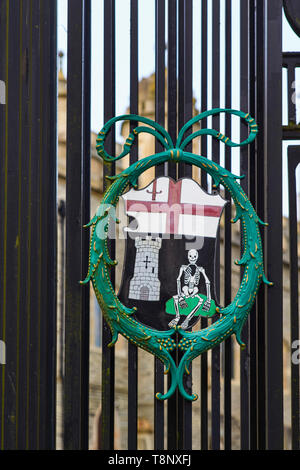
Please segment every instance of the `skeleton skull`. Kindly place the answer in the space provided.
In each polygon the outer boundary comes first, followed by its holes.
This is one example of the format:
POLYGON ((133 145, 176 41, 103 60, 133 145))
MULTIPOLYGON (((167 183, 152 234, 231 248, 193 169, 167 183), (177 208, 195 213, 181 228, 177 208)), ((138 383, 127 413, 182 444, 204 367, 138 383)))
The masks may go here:
POLYGON ((190 251, 189 249, 188 255, 188 259, 190 264, 196 264, 198 258, 198 254, 197 250, 193 249, 191 249, 190 251))

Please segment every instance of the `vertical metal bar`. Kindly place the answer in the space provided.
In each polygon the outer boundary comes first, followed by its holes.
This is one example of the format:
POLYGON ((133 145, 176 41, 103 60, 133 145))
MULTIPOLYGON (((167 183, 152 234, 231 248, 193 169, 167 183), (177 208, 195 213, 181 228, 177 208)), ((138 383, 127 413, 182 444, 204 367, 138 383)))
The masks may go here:
MULTIPOLYGON (((176 141, 177 133, 177 0, 168 0, 168 73, 167 77, 168 83, 168 88, 167 92, 168 96, 168 131, 174 143, 176 141)), ((176 165, 168 165, 168 175, 174 179, 176 179, 176 165)))
POLYGON ((87 233, 83 233, 83 226, 90 218, 89 208, 90 120, 90 56, 89 38, 90 6, 89 0, 68 1, 68 80, 67 103, 67 170, 66 193, 66 264, 65 327, 65 372, 64 395, 64 449, 88 449, 88 393, 89 371, 89 289, 82 288, 79 281, 85 277, 87 269, 86 261, 89 250, 89 237, 87 233))
MULTIPOLYGON (((115 389, 114 385, 115 371, 115 356, 113 348, 107 347, 111 340, 111 333, 107 323, 103 320, 102 369, 102 403, 101 426, 101 449, 106 450, 114 448, 114 395, 115 389)), ((113 117, 115 114, 115 0, 105 0, 104 5, 104 123, 113 117)), ((111 155, 115 155, 115 128, 113 127, 106 140, 106 144, 108 151, 111 155)), ((108 187, 107 177, 115 174, 115 164, 104 164, 103 177, 105 191, 108 187)), ((114 260, 115 254, 115 246, 112 240, 109 243, 110 254, 114 260)), ((111 275, 111 280, 114 285, 115 274, 112 268, 111 275)))
MULTIPOLYGON (((128 346, 128 450, 132 450, 137 449, 137 437, 138 415, 138 352, 137 347, 129 341, 128 346)), ((138 0, 131 0, 130 21, 130 114, 138 114, 138 29, 138 0)), ((130 165, 138 160, 138 142, 133 146, 130 155, 130 165)), ((130 130, 132 131, 137 123, 130 122, 130 130)))
MULTIPOLYGON (((192 22, 193 5, 191 0, 187 0, 184 2, 179 2, 178 10, 179 20, 179 63, 178 86, 179 93, 178 100, 178 128, 180 129, 188 120, 192 118, 193 108, 192 70, 192 41, 193 37, 192 30, 193 20, 192 22)), ((180 395, 178 398, 178 432, 179 438, 178 445, 179 449, 192 449, 192 405, 180 395)), ((185 164, 179 164, 178 171, 178 177, 192 177, 192 166, 185 164)), ((191 372, 191 365, 190 367, 190 375, 184 378, 186 388, 191 392, 192 381, 191 372)), ((186 150, 191 151, 192 145, 190 143, 186 150)))
MULTIPOLYGON (((14 290, 16 280, 20 285, 20 279, 16 279, 14 272, 9 272, 8 255, 10 251, 10 263, 13 267, 18 265, 19 254, 14 245, 18 235, 18 212, 22 209, 18 207, 19 198, 13 197, 19 182, 16 160, 7 158, 9 149, 15 155, 19 154, 18 142, 13 134, 9 135, 9 123, 12 119, 11 111, 18 109, 20 98, 19 93, 12 93, 13 90, 19 90, 21 81, 20 70, 20 58, 22 47, 22 36, 20 30, 20 24, 22 20, 19 15, 10 15, 8 2, 2 2, 0 9, 0 36, 3 52, 0 59, 0 79, 3 84, 0 109, 0 135, 1 139, 0 180, 0 217, 2 221, 0 231, 0 261, 1 265, 0 286, 0 339, 5 345, 5 363, 0 365, 0 395, 1 399, 0 422, 0 446, 1 450, 18 448, 18 439, 16 426, 10 422, 9 416, 17 416, 18 396, 12 392, 17 382, 17 376, 10 384, 8 373, 17 375, 19 331, 18 325, 19 309, 18 296, 13 295, 12 290, 14 290), (13 54, 10 31, 13 29, 17 32, 19 37, 15 36, 15 64, 11 63, 10 54, 13 54), (17 335, 13 334, 11 338, 9 332, 17 330, 17 335)), ((21 125, 19 114, 15 132, 21 125)))
POLYGON ((266 245, 266 269, 267 275, 274 283, 273 287, 266 288, 265 300, 266 312, 266 396, 268 397, 266 405, 266 446, 268 450, 283 449, 283 346, 282 291, 282 161, 282 60, 281 40, 274 48, 274 37, 282 37, 282 0, 278 0, 271 4, 265 0, 265 37, 264 49, 266 53, 265 60, 265 132, 264 136, 265 166, 266 170, 264 183, 265 193, 265 203, 267 219, 270 226, 265 235, 266 245), (274 256, 274 250, 281 256, 274 256), (276 187, 276 191, 271 190, 276 187))
MULTIPOLYGON (((220 347, 219 345, 211 351, 211 379, 212 383, 211 387, 212 413, 212 449, 216 450, 220 448, 220 347)), ((216 108, 220 107, 220 0, 214 0, 212 7, 212 53, 213 57, 212 64, 212 107, 216 108)), ((220 162, 220 157, 219 142, 213 138, 212 145, 212 160, 218 163, 220 162)), ((218 233, 216 245, 215 266, 215 272, 220 273, 220 241, 218 233)), ((220 296, 220 275, 216 273, 215 282, 216 294, 219 299, 220 296)), ((219 129, 220 123, 220 119, 218 115, 213 117, 212 124, 213 128, 219 129)))
MULTIPOLYGON (((173 141, 176 142, 177 134, 177 0, 168 0, 168 92, 168 131, 173 141)), ((177 406, 178 392, 177 390, 168 401, 167 405, 168 409, 167 419, 168 423, 168 442, 167 446, 169 450, 177 450, 178 407, 177 406)), ((177 177, 177 165, 173 164, 168 164, 168 175, 174 179, 177 177)), ((174 354, 174 360, 176 363, 176 351, 174 354)), ((168 377, 168 386, 170 386, 170 377, 168 377)))
MULTIPOLYGON (((258 123, 260 131, 257 136, 256 179, 256 211, 262 219, 266 219, 265 206, 265 152, 266 150, 265 145, 266 123, 265 118, 266 114, 265 101, 266 97, 265 92, 265 64, 267 53, 264 42, 266 32, 265 27, 265 20, 266 16, 265 3, 257 1, 255 10, 256 44, 255 49, 256 73, 257 81, 255 102, 256 110, 256 119, 258 123)), ((256 444, 259 449, 265 449, 266 443, 266 383, 265 379, 266 369, 265 340, 266 317, 265 302, 265 291, 263 288, 258 291, 257 300, 256 340, 256 408, 252 409, 252 413, 257 415, 257 440, 256 444)), ((264 231, 261 229, 262 240, 264 244, 264 231)))
MULTIPOLYGON (((208 53, 207 49, 208 39, 207 35, 208 33, 208 9, 207 0, 202 0, 201 23, 201 112, 207 111, 207 98, 208 80, 207 76, 208 62, 208 53)), ((201 137, 201 156, 207 156, 207 138, 201 137)), ((201 184, 205 190, 207 188, 207 173, 201 171, 201 184)), ((207 119, 202 119, 202 124, 203 128, 207 128, 207 119)))
MULTIPOLYGON (((176 142, 177 132, 177 0, 168 0, 168 79, 167 89, 168 99, 168 131, 174 143, 176 142)), ((174 179, 176 179, 176 164, 169 165, 168 166, 168 175, 174 179)))
POLYGON ((0 303, 1 307, 0 338, 6 345, 6 363, 0 368, 0 448, 5 449, 53 449, 55 445, 56 318, 56 2, 20 1, 11 2, 7 0, 0 4, 0 37, 3 50, 0 60, 0 79, 4 84, 4 95, 0 101, 0 125, 1 147, 0 172, 0 247, 1 274, 0 279, 0 303), (8 158, 13 154, 16 158, 8 158))
MULTIPOLYGON (((41 141, 42 145, 41 149, 49 148, 49 161, 44 161, 45 154, 41 152, 41 158, 44 162, 42 173, 44 177, 44 181, 41 185, 42 200, 47 209, 42 211, 43 239, 41 250, 44 254, 46 247, 53 246, 53 252, 57 253, 57 165, 56 161, 57 147, 57 59, 57 0, 53 0, 43 4, 41 17, 46 28, 41 42, 44 61, 43 72, 41 76, 44 90, 48 90, 49 102, 43 101, 41 105, 41 113, 45 118, 43 135, 41 141), (49 230, 49 220, 52 225, 52 230, 49 230)), ((47 416, 45 420, 40 412, 40 419, 44 422, 46 430, 46 442, 42 445, 48 449, 55 449, 56 443, 56 372, 56 337, 57 333, 56 324, 57 296, 57 266, 56 257, 50 254, 50 247, 49 252, 47 267, 47 279, 43 285, 41 296, 43 302, 41 306, 43 312, 49 311, 44 323, 48 323, 44 333, 42 354, 47 358, 48 379, 43 380, 47 397, 47 416), (52 369, 53 373, 48 372, 52 369)))
MULTIPOLYGON (((208 450, 208 358, 207 353, 203 353, 200 358, 201 368, 200 372, 201 376, 201 450, 208 450)), ((201 112, 204 112, 207 108, 207 21, 208 23, 207 14, 207 0, 202 0, 201 23, 201 112)), ((201 140, 201 156, 207 156, 207 137, 203 136, 201 140)), ((207 191, 207 173, 201 171, 201 186, 207 191)), ((203 329, 207 327, 208 323, 207 319, 203 317, 201 320, 201 328, 203 329)), ((205 129, 207 127, 207 119, 202 120, 202 125, 205 129)))
MULTIPOLYGON (((241 431, 240 438, 240 444, 241 450, 249 450, 249 361, 249 321, 248 319, 243 328, 242 335, 242 339, 245 344, 245 349, 240 351, 240 427, 241 431)), ((240 106, 241 110, 248 111, 250 105, 249 100, 250 96, 249 91, 249 44, 249 0, 240 2, 240 83, 240 106)), ((241 186, 249 198, 249 187, 248 180, 249 174, 248 169, 249 151, 249 147, 242 147, 240 151, 240 174, 246 176, 241 181, 241 186)), ((241 123, 240 131, 241 141, 246 140, 248 133, 247 126, 243 123, 241 123)), ((243 251, 243 240, 241 240, 241 256, 243 251)), ((241 269, 241 280, 243 273, 241 269)))
MULTIPOLYGON (((224 446, 225 450, 231 449, 231 389, 232 367, 232 338, 230 337, 224 342, 224 446)), ((230 221, 232 217, 231 197, 229 192, 225 190, 225 198, 229 201, 225 207, 224 234, 224 304, 228 306, 231 302, 231 292, 232 288, 231 275, 231 257, 232 253, 231 246, 231 239, 232 233, 230 221)), ((232 49, 231 44, 232 36, 231 38, 232 11, 231 0, 226 0, 225 5, 225 43, 226 47, 225 54, 225 108, 231 108, 231 92, 232 80, 231 65, 232 49)), ((225 147, 225 168, 231 171, 231 147, 225 147)), ((231 116, 226 114, 225 121, 225 135, 231 136, 231 116)))
POLYGON ((130 342, 128 344, 128 450, 137 450, 137 437, 138 415, 138 354, 137 347, 130 342))
MULTIPOLYGON (((155 90, 155 121, 164 127, 165 127, 165 0, 156 0, 155 5, 155 90)), ((164 403, 155 398, 154 407, 154 449, 160 450, 164 450, 164 403)), ((159 392, 163 393, 164 389, 164 367, 162 362, 155 357, 155 380, 154 384, 155 394, 159 392)), ((163 164, 155 168, 155 173, 156 177, 165 175, 166 165, 163 164)), ((155 147, 155 153, 162 151, 162 147, 156 140, 155 147)))
MULTIPOLYGON (((257 450, 257 341, 256 337, 257 333, 257 313, 258 299, 250 312, 249 325, 250 360, 249 384, 249 445, 251 450, 257 450)), ((249 52, 249 111, 251 115, 256 117, 256 122, 259 122, 260 128, 260 134, 263 130, 263 122, 258 119, 256 103, 257 90, 256 75, 257 38, 256 37, 256 0, 249 0, 249 44, 248 48, 249 52)), ((249 192, 250 200, 256 209, 256 170, 257 152, 258 140, 250 145, 249 162, 249 192)))
MULTIPOLYGON (((192 25, 193 27, 192 16, 193 6, 191 0, 187 0, 183 2, 179 1, 178 12, 179 17, 178 20, 178 41, 179 39, 178 48, 178 59, 179 63, 178 76, 178 128, 180 129, 188 120, 192 118, 193 108, 192 70, 192 25)), ((192 169, 190 165, 186 164, 180 164, 178 177, 191 176, 192 174, 192 169)), ((187 146, 187 151, 191 151, 192 145, 191 143, 187 146)), ((192 132, 190 129, 186 135, 192 132)))
MULTIPOLYGON (((299 146, 288 146, 288 175, 289 197, 289 253, 290 275, 290 336, 292 355, 296 344, 298 348, 299 332, 299 297, 298 274, 298 244, 297 221, 297 199, 296 176, 295 174, 296 168, 300 162, 300 157, 299 146)), ((300 387, 299 378, 300 366, 294 361, 292 356, 291 367, 291 413, 292 435, 292 450, 299 450, 300 446, 299 411, 299 391, 300 387)))
MULTIPOLYGON (((82 220, 85 225, 90 219, 90 204, 91 168, 90 164, 91 158, 91 0, 85 0, 83 8, 83 86, 84 93, 83 102, 83 126, 82 148, 83 154, 82 183, 83 190, 82 199, 82 220)), ((90 342, 90 293, 89 288, 85 288, 83 293, 82 300, 82 310, 83 314, 82 321, 82 362, 84 366, 84 372, 81 378, 81 382, 83 402, 81 413, 81 417, 82 441, 85 448, 88 448, 89 442, 89 364, 90 342)), ((90 238, 89 230, 84 229, 82 236, 83 253, 82 268, 84 273, 88 273, 88 258, 90 238)))
MULTIPOLYGON (((30 120, 29 133, 30 144, 29 157, 29 179, 28 204, 29 211, 28 230, 29 243, 28 250, 30 254, 34 246, 39 247, 39 236, 33 228, 34 221, 39 222, 38 200, 35 196, 38 190, 38 183, 39 163, 34 156, 38 154, 39 148, 38 120, 34 119, 34 115, 39 116, 40 106, 40 96, 35 92, 39 87, 39 77, 31 72, 38 69, 38 65, 39 51, 33 45, 39 43, 39 5, 37 1, 32 1, 30 5, 29 14, 30 33, 29 56, 30 70, 29 74, 30 78, 29 105, 30 120)), ((35 395, 37 389, 33 379, 33 374, 38 365, 38 355, 36 350, 32 351, 28 344, 27 355, 28 362, 26 371, 29 379, 29 386, 26 391, 27 407, 26 448, 34 448, 37 440, 37 430, 32 424, 31 420, 35 412, 35 395)), ((28 341, 38 345, 38 332, 36 326, 37 318, 34 318, 33 312, 39 312, 40 300, 38 295, 28 297, 27 310, 27 334, 28 341)), ((28 283, 31 293, 35 285, 39 283, 38 275, 40 270, 38 258, 35 261, 31 255, 28 267, 28 283)))
POLYGON ((63 361, 64 355, 64 344, 65 308, 64 310, 65 302, 65 290, 64 286, 65 278, 65 225, 66 207, 65 200, 61 199, 58 205, 58 210, 60 230, 60 266, 57 270, 61 272, 61 278, 60 301, 59 299, 60 308, 57 310, 61 310, 59 314, 61 326, 60 327, 60 339, 58 347, 59 351, 59 361, 57 369, 58 373, 57 372, 58 377, 61 381, 63 391, 64 377, 64 365, 63 361))
MULTIPOLYGON (((165 127, 165 0, 156 0, 155 3, 155 118, 156 122, 165 127)), ((156 166, 156 175, 161 176, 165 174, 165 170, 164 165, 156 166)), ((156 141, 156 146, 155 151, 157 153, 163 150, 162 145, 156 141)))
POLYGON ((57 0, 41 4, 41 22, 45 25, 42 29, 41 51, 43 71, 40 76, 43 90, 48 90, 49 104, 47 99, 41 101, 41 114, 44 118, 41 142, 40 159, 44 162, 41 172, 44 181, 39 183, 42 201, 41 207, 45 206, 47 210, 43 209, 41 217, 43 240, 41 244, 41 250, 43 254, 48 246, 49 251, 47 267, 47 275, 41 291, 41 311, 48 312, 47 316, 44 320, 44 333, 41 343, 41 357, 47 357, 47 365, 46 369, 40 362, 40 369, 44 375, 41 379, 44 385, 43 392, 46 396, 46 417, 40 412, 40 420, 44 423, 45 439, 40 439, 40 448, 55 449, 56 443, 56 336, 57 284, 57 266, 56 257, 50 253, 51 247, 55 254, 57 250, 57 172, 56 154, 57 130, 56 126, 57 112, 57 63, 56 59, 57 49, 57 0), (45 154, 43 149, 49 150, 49 161, 45 161, 45 154), (52 227, 49 231, 49 221, 52 227))

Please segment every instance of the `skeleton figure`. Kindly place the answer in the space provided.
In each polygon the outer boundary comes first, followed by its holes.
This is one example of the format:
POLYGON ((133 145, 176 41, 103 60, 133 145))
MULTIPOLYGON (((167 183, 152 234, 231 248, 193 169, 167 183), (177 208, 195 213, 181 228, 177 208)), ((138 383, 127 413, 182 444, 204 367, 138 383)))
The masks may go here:
POLYGON ((181 325, 182 329, 187 329, 191 319, 194 315, 201 307, 203 311, 209 311, 211 302, 210 283, 203 267, 197 266, 198 254, 197 250, 191 249, 188 253, 188 258, 189 264, 181 266, 177 280, 177 295, 173 297, 174 301, 176 316, 169 324, 169 327, 173 327, 177 325, 180 319, 179 306, 183 309, 188 307, 187 303, 185 299, 190 297, 194 297, 198 298, 198 303, 189 314, 181 325), (207 299, 202 307, 203 300, 198 293, 199 291, 199 285, 201 274, 204 277, 206 285, 207 299), (182 286, 182 279, 184 285, 182 286))

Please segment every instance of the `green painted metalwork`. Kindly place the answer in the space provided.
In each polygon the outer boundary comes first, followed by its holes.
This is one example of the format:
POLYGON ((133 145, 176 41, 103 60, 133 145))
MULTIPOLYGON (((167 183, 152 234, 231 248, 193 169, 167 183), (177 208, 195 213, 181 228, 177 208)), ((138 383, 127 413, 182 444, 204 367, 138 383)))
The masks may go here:
POLYGON ((128 154, 137 135, 142 132, 150 133, 158 139, 166 150, 138 161, 116 176, 110 178, 113 182, 106 192, 96 214, 86 226, 92 229, 90 246, 88 275, 82 284, 92 281, 93 287, 104 316, 112 332, 111 347, 115 344, 120 334, 136 345, 158 357, 165 364, 166 372, 171 374, 171 385, 166 394, 157 393, 157 398, 161 400, 169 398, 178 387, 182 395, 188 400, 197 400, 197 394, 188 395, 183 385, 183 375, 188 372, 190 362, 199 355, 216 346, 234 333, 241 347, 245 346, 241 339, 241 330, 255 300, 256 294, 261 282, 271 285, 264 273, 262 244, 259 229, 259 224, 267 225, 260 220, 246 195, 236 180, 242 178, 234 175, 226 169, 204 157, 185 151, 186 146, 195 138, 204 135, 210 135, 231 147, 243 146, 253 142, 258 131, 257 124, 251 116, 240 111, 228 109, 214 109, 203 113, 190 120, 180 131, 175 146, 166 130, 152 120, 136 115, 124 115, 113 118, 106 123, 98 135, 97 142, 97 151, 106 163, 123 158, 128 154), (137 179, 145 170, 165 162, 185 162, 196 166, 210 174, 216 186, 223 185, 231 195, 236 207, 236 215, 231 223, 241 222, 244 244, 243 256, 236 264, 245 266, 241 284, 235 297, 229 305, 218 309, 220 317, 216 322, 206 328, 196 332, 185 331, 178 326, 167 331, 157 331, 141 324, 132 317, 135 309, 130 309, 121 303, 116 294, 110 280, 110 268, 118 262, 110 258, 107 239, 110 220, 117 222, 114 210, 121 196, 128 187, 137 187, 137 179), (248 138, 240 143, 235 143, 214 129, 202 129, 184 137, 185 132, 202 119, 220 113, 228 113, 244 119, 251 129, 248 138), (109 155, 104 149, 105 139, 112 126, 120 120, 140 122, 147 126, 137 126, 129 135, 119 156, 115 157, 109 155), (178 368, 170 353, 177 347, 184 352, 178 368), (175 330, 182 336, 177 346, 173 337, 175 330))

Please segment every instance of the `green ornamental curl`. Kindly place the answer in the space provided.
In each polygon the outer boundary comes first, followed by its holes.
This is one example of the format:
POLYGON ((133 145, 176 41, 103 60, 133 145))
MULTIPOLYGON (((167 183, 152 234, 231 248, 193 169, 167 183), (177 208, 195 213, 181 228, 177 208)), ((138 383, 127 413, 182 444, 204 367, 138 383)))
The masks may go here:
POLYGON ((97 142, 97 151, 106 163, 121 159, 129 153, 137 135, 142 132, 153 134, 162 145, 165 151, 141 159, 119 174, 110 178, 112 183, 106 192, 95 215, 86 227, 92 227, 91 231, 88 274, 82 285, 91 281, 98 301, 106 321, 111 329, 112 340, 109 346, 113 346, 117 341, 119 333, 136 345, 158 357, 166 367, 165 373, 171 373, 171 385, 166 394, 157 393, 156 397, 161 400, 168 399, 178 387, 181 394, 188 400, 197 400, 197 394, 188 395, 183 385, 183 375, 189 373, 189 365, 194 358, 214 347, 234 334, 241 347, 246 347, 241 339, 241 331, 254 302, 257 291, 262 281, 269 285, 273 285, 266 278, 264 273, 262 245, 259 228, 259 224, 266 225, 259 218, 241 186, 236 180, 240 178, 207 158, 185 151, 186 146, 195 138, 204 135, 209 135, 232 147, 244 146, 252 142, 255 138, 258 131, 256 122, 251 116, 240 111, 228 109, 213 109, 196 116, 183 126, 174 145, 170 136, 161 126, 149 119, 136 115, 124 115, 113 118, 106 123, 98 135, 97 142), (227 306, 218 309, 220 318, 210 326, 197 332, 184 331, 179 325, 167 331, 158 331, 143 325, 132 317, 135 308, 131 309, 122 304, 116 294, 110 279, 110 268, 118 262, 110 258, 107 240, 108 236, 108 227, 111 220, 117 221, 113 213, 121 195, 130 187, 137 187, 138 177, 148 169, 165 162, 185 162, 200 168, 208 173, 217 187, 221 184, 228 190, 236 206, 236 217, 230 222, 235 223, 240 219, 244 243, 244 249, 242 257, 236 264, 245 266, 242 281, 234 300, 227 306), (214 129, 201 129, 184 138, 185 132, 202 119, 220 113, 234 114, 244 120, 250 126, 250 133, 247 139, 240 143, 235 143, 214 129), (106 136, 116 122, 125 120, 146 124, 146 126, 137 125, 129 135, 119 156, 115 157, 109 155, 104 148, 106 136), (184 353, 177 368, 171 354, 176 347, 180 348, 184 353), (173 337, 176 330, 182 336, 177 346, 173 337))

